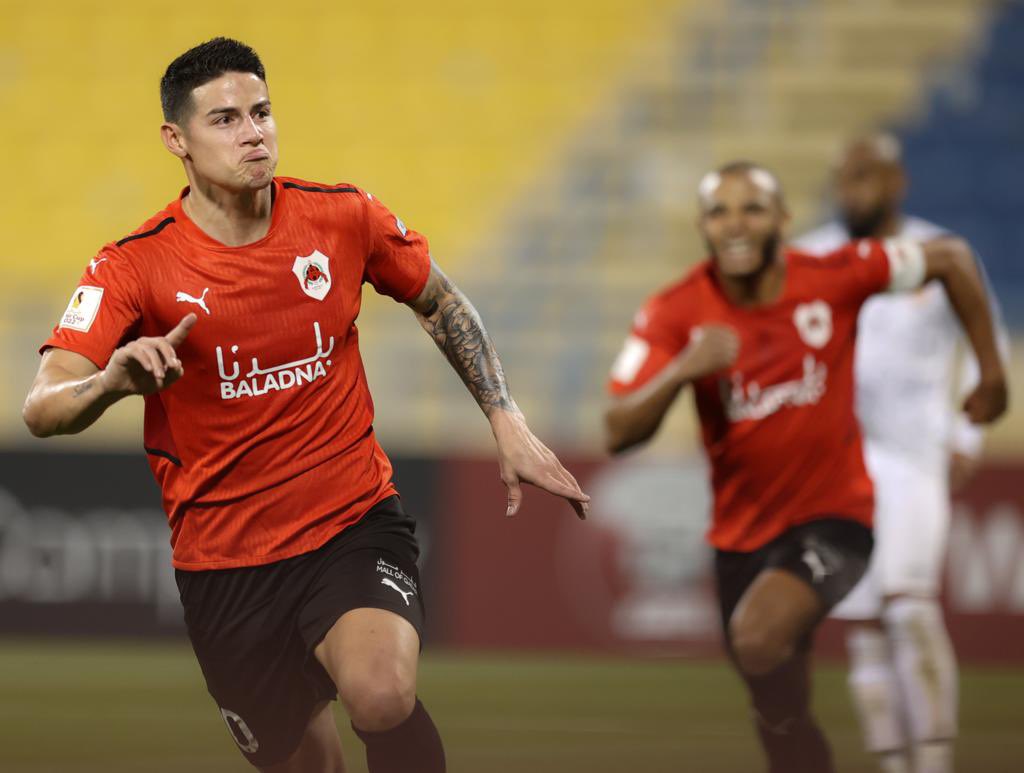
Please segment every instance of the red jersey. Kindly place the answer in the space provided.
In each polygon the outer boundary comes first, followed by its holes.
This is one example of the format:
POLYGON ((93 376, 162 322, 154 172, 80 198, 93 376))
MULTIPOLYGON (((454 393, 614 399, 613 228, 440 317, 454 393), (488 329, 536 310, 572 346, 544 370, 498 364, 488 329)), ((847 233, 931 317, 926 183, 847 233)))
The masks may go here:
POLYGON ((923 261, 908 269, 901 262, 904 245, 864 241, 848 245, 822 260, 787 251, 784 287, 778 301, 755 307, 739 307, 730 302, 721 289, 710 260, 698 265, 682 280, 652 297, 636 316, 631 336, 612 371, 611 393, 626 394, 642 387, 688 345, 696 328, 712 323, 734 328, 741 342, 736 362, 726 370, 697 380, 693 385, 714 492, 714 512, 707 539, 720 550, 753 552, 793 526, 824 517, 845 517, 871 526, 874 493, 863 462, 860 432, 854 411, 853 361, 857 316, 862 303, 874 292, 915 283, 906 274, 923 271, 923 261))
POLYGON ((372 433, 373 406, 362 366, 356 324, 364 281, 400 302, 415 298, 426 284, 431 265, 426 238, 407 228, 370 194, 350 185, 325 186, 286 178, 274 178, 271 226, 263 239, 241 247, 228 247, 208 236, 190 220, 177 199, 131 235, 104 247, 88 266, 64 316, 42 348, 58 347, 79 353, 103 369, 115 348, 141 336, 164 336, 190 311, 199 319, 178 351, 185 375, 170 388, 145 397, 144 445, 168 515, 175 567, 191 570, 258 565, 314 550, 394 492, 391 465, 372 433))

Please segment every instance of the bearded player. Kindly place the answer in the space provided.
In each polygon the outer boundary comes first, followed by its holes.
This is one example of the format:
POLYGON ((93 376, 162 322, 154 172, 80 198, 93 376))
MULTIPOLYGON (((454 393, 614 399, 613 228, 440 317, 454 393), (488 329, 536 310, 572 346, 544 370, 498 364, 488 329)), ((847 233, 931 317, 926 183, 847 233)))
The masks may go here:
POLYGON ((363 283, 411 307, 484 411, 496 438, 500 474, 508 489, 507 514, 519 510, 522 483, 531 483, 570 501, 582 518, 588 498, 549 450, 531 433, 513 401, 493 347, 472 305, 431 260, 425 237, 407 228, 372 195, 352 185, 328 185, 275 176, 277 137, 263 66, 252 48, 222 37, 191 49, 170 64, 161 82, 163 144, 183 164, 189 187, 134 233, 106 246, 90 262, 66 312, 43 347, 42 362, 24 408, 24 420, 37 437, 84 431, 112 404, 131 395, 145 395, 144 445, 168 515, 176 574, 189 635, 208 686, 234 739, 250 763, 266 772, 338 773, 345 765, 329 701, 339 697, 365 747, 370 773, 436 773, 445 769, 443 746, 430 716, 415 695, 424 614, 416 562, 415 522, 405 513, 392 481, 392 469, 372 430, 373 409, 358 350, 356 321, 363 283))
POLYGON ((649 439, 685 385, 693 387, 714 489, 714 512, 708 537, 715 550, 715 571, 727 651, 749 689, 759 733, 772 773, 826 773, 833 770, 830 749, 810 710, 810 649, 814 627, 864 574, 872 548, 872 485, 865 470, 853 401, 853 360, 857 313, 868 296, 885 291, 909 291, 934 278, 943 284, 977 354, 982 378, 964 406, 972 421, 991 422, 1005 410, 1007 395, 1002 365, 996 351, 989 307, 967 246, 953 238, 922 244, 908 240, 858 241, 820 259, 782 249, 782 234, 788 218, 779 182, 769 171, 749 162, 736 162, 706 175, 699 185, 699 226, 711 256, 678 282, 653 296, 641 309, 611 375, 612 402, 606 413, 608 449, 617 453, 649 439))
MULTIPOLYGON (((977 465, 983 445, 982 431, 953 409, 949 396, 970 386, 976 377, 976 363, 965 357, 956 388, 956 355, 962 329, 942 288, 934 281, 911 295, 871 297, 859 316, 855 370, 857 414, 864 434, 866 464, 875 486, 875 547, 867 573, 832 615, 848 621, 849 683, 869 751, 874 752, 884 773, 950 773, 953 765, 952 741, 956 733, 958 692, 956 660, 937 599, 951 514, 949 490, 964 485, 977 465)), ((885 133, 856 138, 844 149, 835 173, 835 193, 841 218, 799 238, 793 245, 811 254, 827 254, 853 238, 933 238, 947 233, 946 229, 900 211, 907 184, 899 140, 885 133)), ((999 329, 1001 349, 1009 338, 999 329)))

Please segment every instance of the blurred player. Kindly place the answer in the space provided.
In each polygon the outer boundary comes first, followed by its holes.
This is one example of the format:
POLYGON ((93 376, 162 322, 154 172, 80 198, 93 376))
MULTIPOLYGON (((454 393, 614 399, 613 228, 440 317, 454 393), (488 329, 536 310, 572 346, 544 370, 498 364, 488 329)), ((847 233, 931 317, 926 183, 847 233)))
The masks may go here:
POLYGON ((736 162, 706 175, 699 185, 700 228, 711 257, 644 304, 611 374, 612 402, 606 413, 607 446, 616 453, 651 438, 683 387, 692 383, 711 471, 715 507, 708 538, 716 550, 715 571, 728 652, 749 688, 761 739, 773 773, 826 773, 833 770, 830 748, 810 712, 810 651, 813 628, 864 574, 872 546, 872 486, 865 470, 853 402, 853 352, 857 314, 866 297, 886 290, 907 291, 933 278, 941 280, 962 318, 981 365, 981 381, 965 405, 973 421, 992 421, 1006 409, 1006 388, 987 301, 966 246, 953 239, 921 244, 908 240, 860 241, 819 260, 782 249, 782 234, 788 218, 780 185, 772 174, 753 163, 736 162))
POLYGON ((568 499, 582 518, 588 499, 550 451, 531 433, 512 399, 496 354, 473 306, 430 259, 427 242, 361 188, 273 177, 279 151, 264 70, 253 49, 220 37, 190 50, 170 64, 161 82, 163 144, 183 163, 189 187, 133 234, 107 245, 91 260, 63 318, 44 345, 41 366, 24 408, 24 419, 35 436, 81 432, 115 402, 130 395, 145 395, 144 444, 168 514, 176 573, 190 638, 211 692, 232 735, 250 762, 265 771, 342 772, 341 747, 329 702, 339 695, 362 741, 371 773, 434 773, 445 769, 444 752, 433 722, 415 695, 423 621, 413 520, 405 513, 391 481, 392 469, 372 430, 373 409, 358 350, 356 324, 363 282, 411 307, 487 415, 494 433, 501 476, 508 488, 508 515, 518 511, 523 481, 568 499))
MULTIPOLYGON (((859 317, 855 370, 857 414, 864 432, 866 464, 875 486, 875 549, 866 575, 832 615, 851 621, 847 640, 851 663, 849 682, 869 750, 876 754, 885 773, 949 773, 953 766, 952 741, 957 730, 957 666, 937 599, 950 518, 949 486, 964 486, 976 467, 983 443, 982 431, 951 406, 957 346, 962 329, 942 287, 933 282, 912 295, 876 297, 866 303, 859 317)), ((798 250, 827 255, 851 239, 896 237, 923 240, 946 234, 944 228, 900 212, 906 185, 899 141, 891 135, 877 134, 856 139, 845 148, 837 168, 835 187, 842 222, 831 222, 795 241, 798 250)), ((976 378, 977 363, 968 357, 960 387, 971 387, 976 378)))

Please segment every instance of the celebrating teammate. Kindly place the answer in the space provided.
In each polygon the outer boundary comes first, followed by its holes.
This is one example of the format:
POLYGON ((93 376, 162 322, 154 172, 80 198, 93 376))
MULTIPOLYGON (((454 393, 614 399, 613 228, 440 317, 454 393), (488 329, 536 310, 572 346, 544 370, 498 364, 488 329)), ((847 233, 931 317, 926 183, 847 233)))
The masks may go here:
POLYGON ((345 765, 329 702, 338 694, 362 740, 371 773, 434 773, 445 770, 443 747, 432 720, 416 697, 417 666, 423 623, 414 522, 404 511, 391 480, 392 469, 372 430, 373 407, 362 367, 356 325, 363 282, 411 307, 487 415, 496 440, 500 475, 508 489, 507 514, 518 511, 524 482, 565 498, 584 517, 588 498, 551 452, 530 432, 508 389, 497 355, 472 305, 431 260, 425 238, 408 228, 371 194, 349 184, 327 185, 274 176, 278 141, 263 66, 252 48, 220 37, 193 48, 171 63, 161 82, 163 144, 183 163, 189 188, 134 233, 104 247, 92 261, 49 340, 24 409, 24 419, 35 436, 82 432, 112 404, 129 395, 145 395, 144 445, 163 495, 188 632, 210 691, 235 740, 250 762, 264 771, 341 772, 345 765))
MULTIPOLYGON (((982 431, 953 409, 951 401, 960 324, 942 289, 933 282, 912 295, 876 297, 869 299, 860 313, 855 363, 856 409, 864 435, 866 464, 875 486, 875 548, 866 574, 832 615, 850 621, 847 642, 851 665, 849 682, 869 750, 876 754, 884 773, 949 773, 953 766, 952 741, 956 733, 958 688, 955 657, 937 599, 950 517, 949 486, 963 486, 976 466, 983 443, 982 431)), ((946 233, 944 228, 900 212, 906 183, 898 139, 886 133, 856 138, 845 148, 836 171, 835 190, 842 221, 829 223, 795 241, 798 250, 825 255, 853 238, 933 238, 946 233)), ((960 391, 976 378, 974 360, 966 357, 960 391)))
POLYGON ((951 238, 922 244, 908 240, 858 241, 820 259, 785 250, 781 242, 788 215, 777 178, 755 163, 735 162, 707 174, 699 185, 700 228, 711 256, 680 281, 653 296, 641 309, 611 375, 612 402, 606 413, 608 449, 616 453, 651 438, 684 385, 693 385, 714 491, 714 511, 708 538, 715 549, 715 570, 727 650, 748 687, 772 773, 826 773, 833 770, 830 748, 810 712, 810 647, 814 627, 863 575, 872 547, 872 486, 865 469, 853 402, 853 357, 857 313, 868 296, 887 290, 908 291, 933 278, 942 282, 977 354, 982 378, 964 406, 974 422, 991 422, 1005 410, 1007 394, 987 301, 965 244, 951 238))

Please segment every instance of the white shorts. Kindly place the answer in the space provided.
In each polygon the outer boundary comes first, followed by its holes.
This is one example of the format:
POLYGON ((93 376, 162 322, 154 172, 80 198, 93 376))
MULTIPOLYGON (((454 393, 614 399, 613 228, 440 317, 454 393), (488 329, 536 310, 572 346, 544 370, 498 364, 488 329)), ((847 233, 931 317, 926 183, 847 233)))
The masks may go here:
POLYGON ((949 529, 951 508, 946 471, 927 472, 907 459, 906 454, 896 453, 866 443, 864 459, 875 486, 874 547, 867 571, 858 584, 832 611, 831 617, 849 620, 877 619, 881 616, 883 598, 896 594, 936 597, 940 591, 941 574, 949 529))

